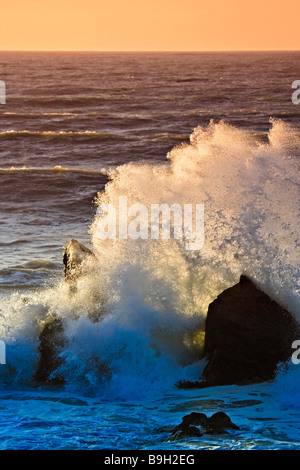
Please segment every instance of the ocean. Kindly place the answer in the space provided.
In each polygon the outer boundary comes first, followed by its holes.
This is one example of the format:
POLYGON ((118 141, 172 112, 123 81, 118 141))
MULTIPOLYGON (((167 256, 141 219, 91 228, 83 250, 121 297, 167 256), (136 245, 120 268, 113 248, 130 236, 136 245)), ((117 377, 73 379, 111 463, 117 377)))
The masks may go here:
POLYGON ((292 103, 292 83, 299 78, 300 52, 198 53, 80 53, 0 52, 0 79, 6 84, 6 104, 0 104, 0 338, 6 349, 6 364, 0 364, 0 449, 34 450, 85 449, 139 450, 264 449, 300 449, 300 367, 290 362, 271 383, 186 390, 175 387, 179 380, 198 380, 205 364, 201 356, 204 338, 204 326, 208 305, 225 289, 237 283, 241 274, 247 274, 267 293, 299 319, 299 204, 300 106, 292 103), (104 203, 116 204, 120 196, 126 196, 129 204, 204 204, 204 245, 199 251, 187 251, 182 240, 100 239, 97 232, 98 206, 104 203), (37 386, 33 379, 39 359, 39 334, 44 323, 54 315, 63 321, 66 342, 60 354, 62 363, 54 373, 64 377, 64 386, 37 386), (225 436, 208 436, 172 441, 165 427, 179 424, 183 415, 193 411, 203 412, 209 415, 224 410, 241 429, 225 436), (63 249, 71 239, 76 239, 92 250, 96 256, 88 273, 79 279, 76 290, 72 291, 64 280, 62 257, 63 249), (197 341, 188 340, 197 331, 197 341))

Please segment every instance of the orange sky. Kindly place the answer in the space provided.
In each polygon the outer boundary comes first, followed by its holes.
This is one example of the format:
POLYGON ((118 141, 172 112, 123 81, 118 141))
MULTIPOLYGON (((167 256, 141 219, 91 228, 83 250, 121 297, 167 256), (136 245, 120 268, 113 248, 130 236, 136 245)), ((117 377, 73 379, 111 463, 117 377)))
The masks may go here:
POLYGON ((0 30, 0 50, 56 50, 99 51, 190 51, 215 50, 300 50, 300 0, 129 0, 2 0, 0 8, 1 19, 0 30))

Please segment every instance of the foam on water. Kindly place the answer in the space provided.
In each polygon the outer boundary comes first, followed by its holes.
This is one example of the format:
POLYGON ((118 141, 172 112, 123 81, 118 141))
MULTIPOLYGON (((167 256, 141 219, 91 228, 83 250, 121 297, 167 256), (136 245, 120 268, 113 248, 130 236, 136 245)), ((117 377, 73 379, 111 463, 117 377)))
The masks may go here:
POLYGON ((148 207, 152 204, 205 204, 205 243, 200 251, 187 251, 183 240, 100 240, 97 231, 97 216, 90 229, 92 246, 98 260, 90 260, 74 291, 60 279, 54 287, 22 295, 17 293, 0 301, 1 317, 0 337, 7 343, 8 367, 1 370, 2 383, 29 385, 38 360, 38 337, 43 321, 55 314, 65 321, 66 345, 62 352, 64 362, 58 373, 65 377, 67 390, 82 394, 129 398, 152 394, 157 390, 166 390, 181 378, 197 379, 204 364, 198 360, 203 342, 203 325, 209 303, 223 290, 238 282, 240 274, 246 273, 272 297, 299 318, 299 173, 300 131, 281 121, 273 121, 268 142, 259 141, 256 135, 237 129, 222 122, 196 128, 190 138, 190 143, 177 146, 168 155, 168 161, 163 164, 131 163, 109 171, 110 181, 103 192, 98 195, 98 204, 109 203, 117 207, 119 196, 127 196, 128 204, 141 203, 148 207))

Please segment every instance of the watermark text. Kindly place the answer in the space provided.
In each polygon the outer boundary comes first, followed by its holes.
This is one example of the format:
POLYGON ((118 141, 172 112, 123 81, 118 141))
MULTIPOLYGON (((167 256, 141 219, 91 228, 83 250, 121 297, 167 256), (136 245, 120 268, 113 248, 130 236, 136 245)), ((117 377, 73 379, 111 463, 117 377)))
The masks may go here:
POLYGON ((101 240, 110 239, 119 239, 124 240, 129 238, 133 240, 141 239, 145 240, 149 239, 156 240, 160 239, 164 240, 168 240, 172 238, 184 241, 186 250, 199 250, 203 247, 204 241, 204 204, 172 204, 171 206, 165 203, 161 204, 151 204, 150 212, 144 204, 138 203, 128 206, 127 196, 119 196, 118 207, 116 207, 112 204, 102 204, 98 207, 97 212, 98 219, 96 229, 97 235, 101 240))
POLYGON ((5 341, 0 340, 0 364, 6 364, 6 346, 4 342, 5 341))
POLYGON ((0 104, 6 104, 6 86, 4 81, 0 80, 0 104))
POLYGON ((292 97, 292 103, 296 105, 299 105, 300 103, 300 80, 295 80, 292 84, 292 88, 296 90, 296 91, 293 92, 292 97))

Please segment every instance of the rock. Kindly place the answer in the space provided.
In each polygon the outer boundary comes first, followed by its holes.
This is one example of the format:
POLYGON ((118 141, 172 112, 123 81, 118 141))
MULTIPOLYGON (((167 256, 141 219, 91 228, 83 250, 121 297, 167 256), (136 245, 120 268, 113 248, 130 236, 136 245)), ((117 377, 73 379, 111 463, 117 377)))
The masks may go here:
POLYGON ((214 414, 209 418, 203 413, 192 412, 188 415, 184 416, 181 423, 173 429, 171 439, 169 440, 175 440, 182 439, 186 437, 200 437, 206 434, 213 435, 224 434, 228 434, 227 429, 239 430, 239 427, 232 422, 230 418, 226 413, 222 412, 218 412, 214 414))
MULTIPOLYGON (((60 353, 65 345, 64 326, 62 320, 54 317, 50 319, 43 325, 42 330, 39 336, 39 351, 40 357, 34 379, 37 384, 60 385, 64 383, 64 379, 60 375, 53 374, 63 362, 60 353)), ((64 272, 66 281, 75 281, 82 273, 82 268, 84 261, 91 257, 95 257, 93 252, 73 238, 68 244, 64 250, 63 254, 64 272)), ((93 358, 95 369, 99 372, 99 376, 104 377, 109 376, 110 371, 105 363, 101 362, 96 358, 93 358)), ((89 317, 96 321, 100 315, 99 310, 96 312, 89 312, 89 317)), ((71 284, 72 291, 76 290, 76 286, 71 284)))
POLYGON ((176 382, 175 386, 180 389, 193 389, 206 388, 207 386, 204 382, 203 380, 193 381, 184 380, 180 380, 176 382))
POLYGON ((201 437, 203 434, 203 432, 195 426, 189 425, 190 426, 186 426, 178 427, 173 431, 171 436, 170 441, 182 439, 188 437, 201 437))
POLYGON ((294 340, 300 337, 299 326, 293 316, 262 291, 247 277, 242 275, 238 284, 226 290, 209 305, 205 328, 205 337, 204 356, 208 361, 201 379, 202 386, 211 386, 237 384, 241 385, 249 383, 268 381, 275 378, 278 363, 289 361, 291 354, 291 345, 294 340))
POLYGON ((94 257, 93 252, 76 240, 72 239, 65 248, 63 253, 64 273, 66 280, 72 281, 77 279, 82 272, 82 266, 84 261, 90 257, 94 257))
POLYGON ((157 429, 157 432, 160 433, 172 433, 174 430, 174 425, 168 425, 161 427, 157 429))
POLYGON ((207 422, 207 416, 203 413, 202 413, 193 412, 188 415, 184 416, 182 419, 182 425, 186 426, 190 425, 201 426, 205 425, 207 422))
POLYGON ((208 421, 209 425, 213 427, 222 427, 230 429, 234 429, 238 430, 240 428, 232 422, 230 418, 226 413, 222 412, 218 412, 214 414, 208 419, 208 421))
POLYGON ((205 426, 207 423, 208 419, 206 415, 202 413, 193 412, 188 415, 187 415, 182 418, 182 422, 172 430, 172 434, 176 436, 178 432, 182 432, 180 433, 188 435, 189 431, 189 427, 195 428, 193 427, 198 426, 205 426))
POLYGON ((60 385, 64 383, 63 377, 58 376, 50 377, 62 363, 62 359, 58 356, 65 344, 63 322, 57 318, 53 318, 46 323, 39 336, 40 345, 39 346, 39 351, 40 357, 34 379, 38 384, 60 385))
MULTIPOLYGON (((76 240, 72 239, 63 251, 63 259, 65 280, 68 284, 70 294, 76 294, 78 287, 77 281, 81 275, 91 273, 89 265, 85 266, 85 261, 92 260, 97 261, 97 258, 91 250, 76 240)), ((101 292, 94 291, 89 300, 90 300, 88 307, 88 316, 91 321, 98 322, 106 312, 105 305, 107 301, 107 297, 101 292)))
MULTIPOLYGON (((62 385, 66 382, 61 375, 57 374, 57 370, 64 362, 60 354, 66 346, 66 338, 64 334, 65 325, 61 319, 57 318, 52 318, 44 325, 39 337, 39 360, 36 372, 34 378, 34 382, 38 385, 62 385)), ((104 381, 111 379, 111 370, 107 364, 95 356, 92 356, 87 363, 87 366, 97 373, 98 378, 104 381)))

